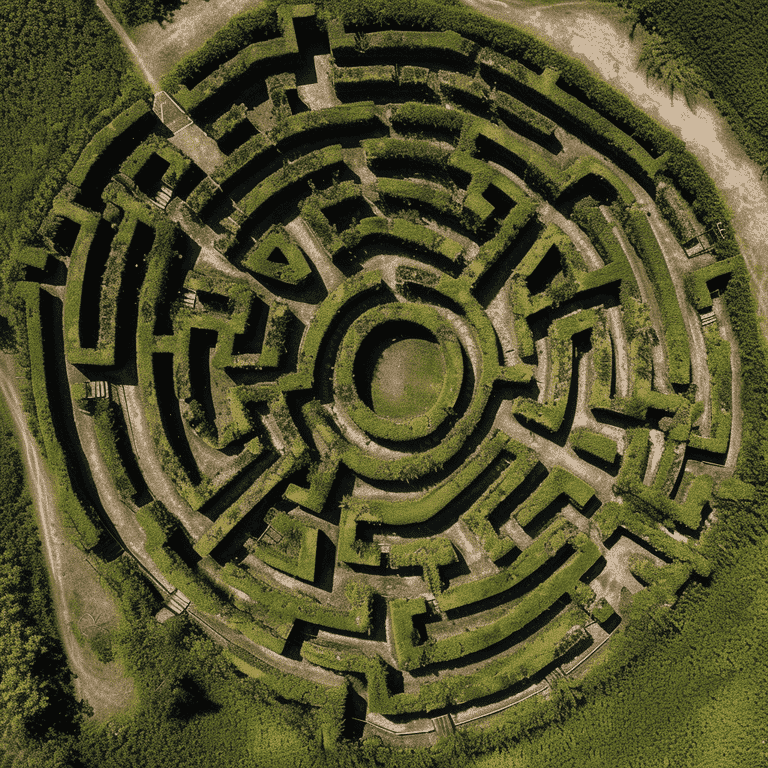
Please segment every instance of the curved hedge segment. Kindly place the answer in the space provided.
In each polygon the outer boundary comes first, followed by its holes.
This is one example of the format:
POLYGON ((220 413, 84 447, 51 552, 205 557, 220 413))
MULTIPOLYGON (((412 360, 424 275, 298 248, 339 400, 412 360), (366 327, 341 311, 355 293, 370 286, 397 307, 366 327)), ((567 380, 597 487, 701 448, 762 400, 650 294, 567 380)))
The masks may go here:
MULTIPOLYGON (((745 290, 743 267, 719 195, 684 146, 589 73, 523 33, 456 7, 422 1, 416 10, 395 4, 342 20, 309 4, 250 10, 165 79, 165 88, 225 153, 208 175, 167 138, 142 101, 93 136, 36 234, 28 231, 12 249, 30 278, 60 262, 67 275, 61 308, 57 279, 22 286, 34 410, 68 524, 86 550, 100 545, 99 504, 58 442, 64 418, 80 422, 94 414, 116 487, 147 533, 146 551, 165 580, 241 638, 244 657, 284 654, 339 672, 364 675, 368 708, 382 716, 461 711, 584 657, 601 633, 623 631, 625 603, 616 581, 599 572, 628 547, 650 550, 671 563, 658 578, 666 602, 693 572, 706 577, 712 568, 700 543, 718 505, 751 498, 750 469, 737 463, 740 396, 750 397, 755 355, 736 293, 745 290), (372 393, 383 348, 415 341, 388 371, 387 393, 400 392, 421 369, 426 388, 400 413, 375 405, 372 393), (719 223, 722 237, 690 262, 675 242, 719 223), (306 84, 300 71, 312 34, 333 53, 317 63, 317 83, 306 84), (405 692, 390 688, 384 658, 400 673, 422 668, 431 678, 407 675, 405 692), (142 506, 138 468, 156 500, 142 506), (66 366, 53 346, 62 323, 66 366), (720 464, 717 489, 704 460, 720 464), (130 380, 135 363, 138 388, 109 388, 130 380), (296 640, 306 627, 314 640, 296 640)), ((340 695, 275 673, 274 685, 319 704, 340 695)))

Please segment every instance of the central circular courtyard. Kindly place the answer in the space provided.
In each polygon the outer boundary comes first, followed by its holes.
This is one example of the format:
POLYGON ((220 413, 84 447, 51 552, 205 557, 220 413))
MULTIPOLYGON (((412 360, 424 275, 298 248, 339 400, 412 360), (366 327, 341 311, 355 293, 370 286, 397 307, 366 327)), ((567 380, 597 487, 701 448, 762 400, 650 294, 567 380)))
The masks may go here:
POLYGON ((453 412, 463 381, 463 351, 450 323, 434 307, 408 302, 394 302, 369 309, 352 323, 339 350, 335 374, 337 396, 357 426, 370 437, 390 441, 414 440, 432 433, 453 412))
POLYGON ((376 414, 387 418, 408 419, 424 414, 434 405, 440 394, 445 377, 445 366, 439 344, 428 339, 395 335, 383 340, 366 358, 371 364, 369 370, 373 372, 370 384, 370 397, 373 409, 376 414))

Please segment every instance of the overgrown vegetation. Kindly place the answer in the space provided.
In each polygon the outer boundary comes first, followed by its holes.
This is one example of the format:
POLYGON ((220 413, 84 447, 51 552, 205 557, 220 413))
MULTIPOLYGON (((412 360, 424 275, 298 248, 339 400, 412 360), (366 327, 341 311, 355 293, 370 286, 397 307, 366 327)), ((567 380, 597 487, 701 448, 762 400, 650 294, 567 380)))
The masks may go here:
MULTIPOLYGON (((625 634, 612 643, 602 669, 585 682, 560 682, 547 702, 531 702, 514 709, 500 727, 477 732, 459 732, 431 752, 401 753, 380 746, 375 738, 356 746, 337 744, 343 719, 346 686, 322 695, 317 686, 269 671, 243 649, 231 651, 240 669, 253 676, 267 678, 271 688, 259 682, 239 680, 213 644, 185 620, 176 618, 160 627, 153 618, 159 604, 132 570, 121 562, 103 569, 122 602, 123 624, 114 641, 115 651, 136 677, 141 705, 115 732, 113 723, 84 730, 79 742, 71 741, 64 749, 79 750, 82 763, 95 766, 162 765, 208 765, 214 752, 216 761, 228 765, 357 766, 378 765, 464 766, 480 753, 510 748, 523 750, 534 764, 566 763, 578 753, 588 765, 617 765, 620 759, 654 759, 663 748, 677 755, 682 749, 655 736, 677 713, 667 680, 678 679, 675 702, 687 695, 699 702, 702 722, 713 699, 728 704, 721 721, 747 723, 748 746, 733 744, 741 765, 763 747, 756 747, 761 726, 752 713, 768 705, 763 687, 742 672, 744 667, 765 672, 764 658, 754 663, 764 635, 764 616, 750 595, 766 593, 767 572, 758 564, 746 573, 736 562, 735 551, 747 552, 752 566, 763 553, 754 542, 766 539, 764 498, 766 430, 762 413, 767 382, 764 349, 754 315, 743 266, 736 264, 727 299, 744 357, 745 377, 745 458, 740 459, 740 475, 761 485, 754 506, 743 505, 735 492, 721 507, 722 522, 711 536, 702 538, 701 553, 663 534, 649 519, 660 519, 668 525, 668 515, 695 529, 703 504, 712 490, 711 478, 699 478, 686 485, 687 501, 662 503, 646 489, 639 489, 648 456, 648 430, 630 432, 624 463, 615 484, 617 492, 639 497, 626 505, 605 505, 596 523, 606 536, 622 527, 650 540, 650 544, 675 560, 683 550, 692 562, 677 562, 657 573, 648 567, 634 570, 649 586, 626 611, 629 626, 625 634), (711 593, 690 585, 676 614, 668 610, 693 567, 701 577, 709 576, 709 559, 717 564, 711 593), (633 753, 616 755, 615 746, 627 731, 634 735, 633 753), (732 594, 747 579, 752 589, 733 606, 732 594), (715 655, 719 662, 699 662, 690 648, 715 655), (660 701, 665 720, 647 710, 647 701, 660 701), (646 664, 655 659, 666 684, 660 687, 657 676, 646 664), (592 727, 602 730, 594 739, 584 739, 592 727), (603 730, 615 736, 616 742, 605 742, 603 730), (704 670, 703 681, 693 674, 701 665, 704 670), (606 702, 605 693, 618 698, 619 703, 606 702), (638 719, 646 729, 645 737, 635 723, 638 719), (731 612, 722 617, 723 605, 731 606, 731 612), (286 704, 284 697, 301 701, 297 704, 286 704), (742 642, 739 621, 747 630, 742 642), (618 732, 611 716, 625 729, 618 732), (730 665, 724 674, 722 658, 730 665), (719 630, 705 634, 712 625, 719 630)), ((206 576, 202 578, 173 550, 169 539, 182 531, 159 504, 147 505, 138 516, 148 535, 146 548, 201 609, 217 613, 231 610, 218 599, 213 577, 221 575, 260 603, 269 603, 276 613, 285 608, 285 636, 297 616, 288 612, 300 604, 302 621, 318 620, 318 616, 352 633, 370 626, 370 595, 353 584, 346 592, 352 611, 326 614, 309 600, 285 598, 285 592, 268 590, 244 570, 231 564, 219 572, 207 557, 223 538, 294 470, 302 470, 308 448, 294 426, 283 393, 272 391, 267 397, 253 396, 258 403, 267 400, 277 426, 290 448, 285 458, 263 475, 264 480, 217 521, 197 546, 198 553, 205 557, 206 576)), ((446 604, 454 600, 452 607, 497 595, 536 571, 543 559, 569 544, 575 551, 565 567, 549 576, 542 591, 524 597, 506 617, 478 629, 422 643, 412 619, 427 612, 423 598, 391 604, 395 651, 404 668, 432 662, 447 662, 504 640, 567 593, 583 606, 593 594, 587 585, 574 584, 600 557, 594 541, 556 524, 549 528, 543 545, 528 547, 507 570, 470 588, 443 592, 446 604)), ((338 560, 365 565, 378 565, 378 546, 357 540, 355 527, 359 521, 365 524, 422 522, 468 486, 507 453, 515 454, 515 462, 465 516, 466 525, 480 537, 483 545, 495 560, 512 551, 514 544, 497 533, 489 518, 496 508, 535 468, 535 461, 501 432, 494 432, 472 456, 473 464, 449 476, 445 484, 417 500, 398 503, 379 500, 364 504, 342 504, 338 560)), ((430 711, 477 697, 494 694, 552 663, 586 637, 580 626, 587 618, 577 609, 560 617, 555 625, 520 648, 520 656, 501 659, 469 676, 459 675, 423 686, 418 694, 390 693, 385 665, 379 661, 348 656, 336 648, 308 647, 306 658, 339 671, 366 674, 371 708, 390 713, 430 711)), ((465 24, 475 42, 468 43, 451 30, 423 35, 417 31, 374 31, 366 36, 369 48, 382 54, 394 46, 438 58, 452 55, 461 58, 497 34, 484 20, 459 14, 456 8, 423 4, 423 17, 407 16, 413 11, 378 3, 362 7, 352 2, 338 4, 343 13, 353 13, 368 24, 430 24, 442 29, 465 24)), ((170 471, 193 506, 200 506, 210 489, 192 482, 165 437, 154 387, 153 359, 156 354, 158 307, 168 299, 167 268, 175 258, 172 227, 159 227, 140 307, 139 380, 151 403, 150 424, 170 471)), ((481 324, 461 282, 447 279, 438 287, 456 306, 460 306, 478 332, 480 352, 488 363, 477 383, 483 394, 467 422, 450 437, 450 442, 423 459, 402 462, 393 470, 383 471, 379 478, 401 481, 443 465, 470 436, 495 380, 501 377, 496 337, 488 322, 481 324)), ((65 457, 57 443, 49 412, 39 308, 40 288, 29 285, 22 289, 27 317, 26 330, 31 333, 29 354, 37 398, 37 418, 52 468, 62 489, 62 505, 73 503, 68 516, 86 514, 68 484, 65 457)), ((527 409, 547 428, 554 432, 562 421, 572 363, 572 336, 597 326, 597 350, 610 356, 610 342, 599 336, 606 320, 590 309, 580 315, 562 319, 552 331, 553 357, 553 401, 550 412, 533 414, 536 403, 531 399, 527 409)), ((274 191, 290 195, 303 183, 313 192, 313 175, 341 162, 342 150, 336 146, 317 151, 310 163, 299 161, 284 166, 244 199, 244 212, 234 218, 247 225, 274 191)), ((497 146, 513 155, 518 149, 516 142, 496 141, 498 134, 493 127, 465 130, 470 123, 461 118, 458 133, 462 148, 450 157, 454 170, 472 177, 473 198, 468 194, 463 205, 483 223, 493 206, 481 199, 490 181, 472 167, 475 159, 463 154, 478 139, 481 154, 497 146)), ((689 194, 701 191, 700 209, 714 216, 723 214, 714 188, 703 183, 697 167, 680 149, 636 115, 629 115, 651 144, 658 139, 657 155, 666 154, 672 174, 689 194)), ((573 104, 581 99, 569 96, 549 108, 554 115, 566 105, 573 107, 572 124, 590 136, 606 129, 604 150, 652 177, 657 158, 645 157, 615 128, 605 127, 609 121, 573 104)), ((580 508, 592 498, 592 488, 557 466, 514 515, 526 527, 564 493, 580 508)), ((306 408, 318 421, 307 420, 310 428, 318 430, 330 448, 322 466, 311 469, 307 478, 309 490, 291 484, 285 495, 311 507, 322 507, 341 457, 331 430, 322 431, 319 401, 311 401, 306 408), (327 471, 327 477, 318 479, 318 474, 327 471)), ((300 380, 310 388, 317 376, 316 355, 338 311, 349 298, 347 282, 319 308, 317 321, 307 334, 299 366, 290 383, 300 380)), ((670 432, 658 475, 664 483, 674 464, 675 439, 686 439, 692 422, 690 404, 680 403, 685 398, 651 393, 650 362, 643 359, 649 373, 643 378, 648 390, 638 401, 643 417, 650 404, 665 406, 675 398, 675 415, 663 429, 670 432)), ((302 563, 302 554, 317 546, 317 528, 311 535, 290 516, 279 513, 272 521, 285 538, 273 565, 306 579, 310 563, 302 563), (285 561, 298 559, 298 567, 285 561)), ((481 252, 466 271, 462 279, 474 286, 513 242, 534 211, 521 208, 503 222, 490 247, 481 252)), ((415 541, 414 547, 393 551, 394 564, 422 566, 428 586, 437 595, 443 588, 438 567, 454 562, 453 550, 434 541, 429 547, 415 541)), ((728 344, 707 334, 708 361, 713 384, 712 402, 724 414, 730 407, 728 344)), ((663 273, 663 258, 650 247, 642 254, 646 229, 634 221, 635 241, 655 280, 663 315, 673 313, 669 276, 663 273)), ((594 163, 575 168, 573 174, 536 166, 531 169, 541 189, 555 197, 596 168, 594 163)), ((565 82, 573 78, 582 90, 584 104, 591 101, 621 115, 625 105, 590 82, 577 67, 570 71, 565 63, 565 82)), ((573 254, 562 253, 563 277, 547 300, 555 306, 574 297, 583 264, 576 263, 573 254)), ((421 242, 427 229, 404 220, 374 224, 362 222, 363 234, 396 234, 407 242, 421 242)), ((508 32, 500 35, 501 45, 537 66, 562 60, 535 45, 526 50, 523 40, 508 32)), ((588 205, 580 225, 604 232, 602 255, 610 267, 622 260, 596 206, 588 205)), ((572 445, 607 462, 615 455, 615 443, 596 433, 575 434, 572 445)), ((681 325, 679 338, 667 338, 677 385, 687 384, 687 362, 681 325)), ((720 753, 714 742, 706 742, 705 727, 698 721, 685 732, 702 735, 696 764, 719 766, 720 753)), ((388 187, 392 197, 408 197, 449 211, 453 202, 448 196, 419 194, 394 183, 388 187)), ((469 94, 483 102, 488 98, 479 81, 442 78, 446 89, 467 99, 469 94)), ((25 713, 42 702, 42 698, 0 686, 11 702, 11 710, 25 713)), ((109 412, 96 415, 106 439, 100 444, 109 464, 120 451, 110 434, 109 412)), ((215 188, 206 178, 189 204, 201 213, 213 197, 215 188)), ((555 81, 534 80, 531 74, 517 71, 518 78, 536 99, 555 81)), ((231 162, 229 180, 266 149, 263 145, 231 162)), ((286 54, 290 36, 285 30, 279 45, 264 46, 271 60, 286 54)), ((312 226, 329 226, 331 242, 336 234, 316 199, 312 226)), ((621 296, 628 331, 634 330, 632 308, 635 298, 621 296)), ((363 277, 351 293, 379 290, 378 280, 363 277)), ((431 144, 429 165, 440 171, 446 156, 431 144)), ((596 365, 610 390, 609 362, 601 358, 596 365)), ((369 146, 387 150, 379 156, 385 166, 391 157, 382 158, 396 146, 380 142, 369 146)), ((12 597, 19 584, 9 563, 8 590, 12 597)), ((349 450, 343 458, 348 467, 365 461, 349 450)), ((194 95, 207 98, 215 89, 215 78, 194 95)), ((245 54, 237 66, 264 62, 262 57, 245 54)), ((720 256, 732 253, 733 243, 727 240, 720 249, 720 256)), ((604 605, 593 613, 602 621, 610 615, 604 605)), ((275 137, 283 141, 292 134, 284 125, 275 137)), ((730 732, 721 727, 722 741, 732 744, 730 732)), ((239 393, 243 415, 249 402, 246 395, 239 393)), ((15 641, 25 633, 11 624, 15 641)), ((75 707, 72 721, 75 732, 79 723, 75 707)), ((34 759, 36 745, 24 747, 34 759)), ((186 82, 192 89, 199 70, 186 82)), ((427 119, 417 109, 405 113, 427 119)), ((295 125, 313 122, 310 118, 301 118, 295 125)), ((504 765, 510 758, 509 754, 497 758, 504 765)), ((524 167, 529 155, 520 149, 524 167)), ((50 761, 66 759, 64 751, 50 761)), ((449 119, 442 127, 457 127, 449 119)), ((213 58, 223 56, 219 48, 213 58)), ((30 641, 25 650, 35 649, 30 641)), ((10 674, 11 685, 18 678, 10 674)))

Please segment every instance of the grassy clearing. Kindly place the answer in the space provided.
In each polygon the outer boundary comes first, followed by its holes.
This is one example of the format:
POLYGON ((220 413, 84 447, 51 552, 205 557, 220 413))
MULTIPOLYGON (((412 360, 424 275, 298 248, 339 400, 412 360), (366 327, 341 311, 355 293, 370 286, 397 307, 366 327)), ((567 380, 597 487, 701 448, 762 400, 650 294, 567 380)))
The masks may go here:
POLYGON ((376 365, 372 381, 371 392, 374 412, 382 416, 398 419, 409 419, 424 413, 434 404, 441 390, 445 373, 445 369, 439 345, 427 340, 419 339, 405 339, 396 342, 384 350, 376 365))

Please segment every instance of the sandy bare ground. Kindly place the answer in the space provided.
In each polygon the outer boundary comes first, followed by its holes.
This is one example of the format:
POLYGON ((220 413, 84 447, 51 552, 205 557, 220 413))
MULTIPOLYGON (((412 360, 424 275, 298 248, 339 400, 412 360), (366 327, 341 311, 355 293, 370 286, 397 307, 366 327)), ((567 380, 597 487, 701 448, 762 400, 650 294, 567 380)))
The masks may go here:
POLYGON ((130 30, 130 36, 145 66, 157 81, 171 71, 180 60, 200 47, 235 15, 259 5, 261 0, 188 0, 174 14, 171 22, 149 22, 130 30))
POLYGON ((52 583, 53 600, 61 640, 71 668, 76 675, 75 688, 78 697, 88 701, 98 719, 104 720, 130 706, 133 700, 133 682, 118 662, 101 663, 89 648, 83 647, 76 639, 74 628, 77 623, 82 633, 87 634, 92 627, 97 626, 105 629, 116 625, 118 616, 112 598, 100 582, 100 578, 86 560, 86 556, 68 540, 56 510, 53 487, 36 443, 28 427, 16 384, 16 372, 10 355, 1 355, 0 360, 0 389, 13 420, 41 535, 45 557, 52 583))
POLYGON ((768 270, 762 252, 768 237, 768 185, 761 178, 761 168, 748 158, 725 120, 711 103, 703 101, 692 110, 679 95, 671 99, 668 93, 653 82, 648 83, 637 65, 641 42, 629 40, 629 24, 622 22, 623 10, 592 2, 533 7, 523 2, 492 0, 467 0, 467 5, 491 17, 522 27, 561 51, 582 61, 594 72, 626 95, 640 108, 686 142, 689 150, 696 156, 723 194, 732 212, 732 219, 742 251, 751 273, 761 319, 768 322, 768 270))

